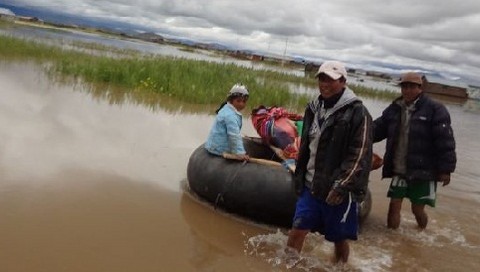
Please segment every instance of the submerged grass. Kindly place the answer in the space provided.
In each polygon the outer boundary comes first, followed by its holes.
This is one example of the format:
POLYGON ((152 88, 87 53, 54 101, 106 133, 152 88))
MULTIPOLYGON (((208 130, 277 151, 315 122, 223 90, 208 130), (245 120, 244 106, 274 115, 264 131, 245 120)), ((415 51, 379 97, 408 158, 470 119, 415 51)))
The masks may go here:
POLYGON ((295 109, 299 103, 306 102, 308 98, 295 97, 281 81, 273 80, 271 75, 265 76, 265 80, 258 80, 258 72, 250 68, 244 68, 231 64, 226 64, 178 58, 145 55, 137 58, 127 57, 119 58, 104 56, 94 56, 84 53, 11 37, 0 36, 0 56, 7 60, 32 60, 51 63, 50 68, 58 75, 79 78, 88 83, 111 84, 124 87, 130 92, 150 92, 168 96, 188 103, 199 104, 219 104, 224 100, 230 87, 237 82, 241 82, 248 86, 251 93, 249 105, 280 105, 295 109))
MULTIPOLYGON (((38 42, 0 35, 0 57, 5 60, 35 60, 41 63, 48 63, 54 76, 65 77, 82 81, 100 86, 110 85, 124 88, 127 96, 146 97, 166 97, 191 104, 208 105, 207 108, 220 103, 224 100, 229 89, 234 83, 241 82, 248 86, 250 93, 249 107, 261 105, 275 105, 298 111, 303 110, 304 106, 312 96, 295 94, 289 91, 288 83, 297 83, 309 86, 316 86, 316 81, 310 77, 300 77, 279 72, 240 67, 233 64, 228 64, 161 56, 128 53, 121 57, 115 56, 100 56, 44 44, 38 42)), ((359 86, 352 86, 358 94, 377 97, 381 93, 388 96, 387 92, 380 92, 359 86)), ((95 49, 106 51, 107 47, 101 46, 95 49)), ((119 53, 113 47, 112 52, 119 53)), ((107 92, 109 88, 101 87, 107 92)))
POLYGON ((79 59, 72 59, 68 57, 57 61, 53 69, 63 75, 78 76, 87 82, 96 83, 108 83, 123 86, 132 90, 151 92, 170 96, 189 103, 207 104, 216 103, 223 101, 229 88, 236 82, 241 82, 247 85, 251 92, 251 105, 260 103, 284 105, 293 99, 293 95, 289 93, 287 88, 276 82, 263 81, 263 83, 257 83, 254 70, 242 69, 232 64, 227 65, 209 62, 157 57, 150 59, 133 59, 129 58, 119 59, 100 57, 83 56, 79 59))
POLYGON ((0 36, 0 55, 3 60, 14 60, 18 59, 25 60, 30 60, 43 61, 57 59, 61 58, 64 52, 57 47, 47 46, 47 45, 20 39, 11 37, 4 36, 0 36))

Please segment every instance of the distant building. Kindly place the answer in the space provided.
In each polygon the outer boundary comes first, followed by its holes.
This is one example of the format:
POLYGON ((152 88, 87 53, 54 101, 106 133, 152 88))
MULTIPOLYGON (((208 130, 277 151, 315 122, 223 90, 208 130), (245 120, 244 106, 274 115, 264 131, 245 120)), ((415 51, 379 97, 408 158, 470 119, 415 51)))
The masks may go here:
POLYGON ((360 69, 356 69, 356 70, 355 74, 363 76, 366 76, 367 75, 367 71, 360 69))
POLYGON ((368 76, 380 78, 390 80, 393 78, 388 74, 382 72, 372 71, 367 71, 366 74, 368 76))
POLYGON ((442 95, 455 97, 462 98, 468 98, 468 92, 467 94, 468 85, 464 84, 460 82, 449 80, 438 77, 432 76, 423 76, 423 86, 424 92, 429 93, 442 95))
POLYGON ((26 22, 30 22, 43 23, 43 21, 36 17, 19 16, 15 17, 20 21, 26 22))
POLYGON ((306 61, 303 57, 299 56, 294 56, 292 61, 297 64, 305 64, 306 62, 306 61))
POLYGON ((11 10, 4 8, 0 8, 0 20, 9 21, 14 21, 15 19, 15 15, 11 10))
POLYGON ((165 40, 163 36, 150 32, 146 32, 144 33, 143 33, 135 35, 136 38, 146 41, 150 42, 159 43, 163 43, 165 40))
POLYGON ((245 52, 241 50, 229 50, 228 53, 229 56, 239 59, 248 60, 250 59, 248 54, 245 52))
POLYGON ((251 60, 254 61, 262 61, 264 60, 264 56, 259 54, 252 54, 251 56, 251 60))

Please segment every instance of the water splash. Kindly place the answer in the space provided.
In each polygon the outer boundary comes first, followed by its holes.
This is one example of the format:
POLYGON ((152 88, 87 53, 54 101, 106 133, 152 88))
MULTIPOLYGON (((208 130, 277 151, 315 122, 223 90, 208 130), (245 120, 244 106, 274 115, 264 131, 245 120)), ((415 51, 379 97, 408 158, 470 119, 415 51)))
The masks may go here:
POLYGON ((480 247, 468 243, 462 232, 460 224, 454 220, 439 223, 435 220, 431 220, 428 228, 422 232, 415 228, 416 222, 413 216, 404 216, 399 230, 389 230, 383 225, 370 225, 362 231, 358 241, 350 243, 350 256, 348 265, 335 265, 331 262, 334 249, 333 243, 324 240, 323 236, 319 234, 308 234, 301 253, 287 249, 288 235, 280 230, 271 233, 250 237, 245 236, 244 252, 246 255, 262 259, 272 266, 274 271, 377 271, 389 270, 393 267, 397 267, 422 269, 420 260, 413 256, 406 255, 401 253, 406 244, 419 248, 430 247, 434 249, 454 246, 471 249, 479 249, 480 247), (402 256, 400 260, 398 256, 402 256))
POLYGON ((334 264, 332 261, 334 247, 333 244, 324 240, 323 236, 316 234, 308 234, 304 244, 302 252, 298 254, 295 250, 289 249, 286 247, 288 236, 279 230, 273 233, 248 237, 244 234, 246 238, 244 253, 250 256, 260 258, 264 260, 271 265, 274 271, 278 269, 292 271, 381 271, 389 267, 391 260, 388 252, 381 250, 376 246, 372 246, 352 243, 352 250, 350 260, 348 264, 334 264))
MULTIPOLYGON (((463 234, 460 226, 458 222, 454 220, 449 220, 448 222, 444 222, 440 225, 436 220, 431 220, 426 230, 420 231, 418 229, 404 226, 399 228, 398 231, 401 235, 424 246, 435 247, 442 247, 454 245, 471 249, 479 249, 479 246, 469 244, 463 234), (447 226, 449 227, 442 227, 447 226)), ((417 221, 412 217, 405 217, 403 220, 405 225, 415 225, 417 221)))

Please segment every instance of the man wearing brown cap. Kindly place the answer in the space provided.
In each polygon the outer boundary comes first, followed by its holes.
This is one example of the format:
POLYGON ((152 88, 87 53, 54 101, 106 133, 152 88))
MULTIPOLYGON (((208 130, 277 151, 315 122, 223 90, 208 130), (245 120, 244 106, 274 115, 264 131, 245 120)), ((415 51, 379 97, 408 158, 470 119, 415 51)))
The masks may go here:
POLYGON ((382 174, 383 178, 391 178, 391 182, 387 196, 390 197, 390 201, 387 224, 388 228, 397 229, 400 224, 400 214, 403 198, 409 198, 411 203, 411 209, 421 231, 427 227, 428 217, 425 211, 425 205, 435 207, 437 182, 442 182, 444 187, 450 183, 450 175, 455 169, 456 163, 455 142, 449 114, 445 106, 431 99, 423 93, 422 88, 423 81, 421 74, 410 72, 402 75, 400 82, 402 96, 393 101, 374 122, 374 143, 386 139, 386 149, 382 174))
POLYGON ((358 208, 357 203, 361 202, 367 192, 367 186, 372 157, 372 118, 360 99, 346 86, 347 74, 344 64, 337 61, 326 61, 320 67, 316 75, 320 92, 318 97, 309 103, 305 111, 301 143, 294 179, 298 198, 292 226, 287 243, 288 247, 296 251, 287 250, 288 253, 299 252, 302 248, 306 235, 311 231, 317 231, 324 235, 326 240, 334 243, 334 262, 347 262, 349 255, 349 247, 348 240, 357 240, 358 226, 358 208))

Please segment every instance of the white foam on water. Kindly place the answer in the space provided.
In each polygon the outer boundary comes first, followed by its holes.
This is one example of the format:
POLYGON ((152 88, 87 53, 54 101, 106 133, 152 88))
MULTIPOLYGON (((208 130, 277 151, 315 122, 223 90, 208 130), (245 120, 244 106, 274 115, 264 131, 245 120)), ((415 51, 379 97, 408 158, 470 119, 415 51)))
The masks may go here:
MULTIPOLYGON (((362 239, 357 242, 351 243, 351 253, 349 263, 344 265, 338 264, 332 264, 332 260, 334 248, 333 243, 324 240, 323 236, 316 234, 308 234, 302 251, 300 254, 295 251, 287 250, 287 242, 288 236, 279 230, 274 233, 246 237, 244 254, 254 257, 261 258, 271 265, 273 269, 283 269, 297 271, 383 271, 392 265, 391 254, 387 251, 375 245, 369 244, 373 241, 362 239)), ((377 245, 383 245, 380 241, 377 245)))
POLYGON ((430 220, 426 230, 420 231, 416 228, 412 228, 411 225, 416 225, 416 220, 412 217, 404 217, 402 220, 402 224, 397 231, 403 236, 410 239, 415 242, 420 243, 424 246, 437 247, 441 247, 454 245, 471 249, 480 248, 480 247, 469 243, 467 241, 458 222, 454 220, 450 220, 446 222, 438 223, 437 220, 430 220), (442 227, 447 226, 449 227, 442 227))
POLYGON ((415 247, 425 247, 438 248, 456 246, 471 249, 479 249, 480 247, 470 244, 462 233, 461 225, 455 220, 444 221, 430 220, 427 230, 419 231, 416 227, 416 222, 412 214, 402 218, 402 223, 398 230, 390 230, 384 225, 375 225, 363 230, 357 241, 350 243, 350 256, 348 265, 335 265, 331 262, 334 250, 333 243, 326 241, 321 234, 308 234, 305 241, 301 254, 286 250, 288 237, 286 233, 279 230, 268 234, 246 237, 244 254, 262 259, 271 265, 273 270, 312 271, 385 271, 391 269, 393 265, 403 265, 407 267, 416 267, 420 269, 418 259, 401 253, 403 247, 407 243, 415 247), (400 264, 398 259, 399 255, 403 256, 400 264))

